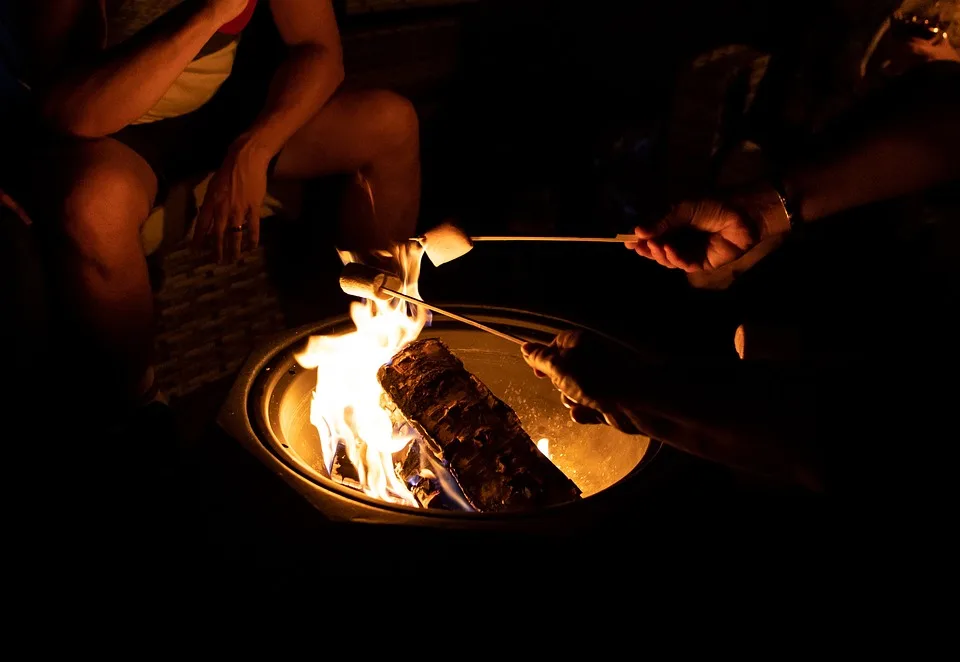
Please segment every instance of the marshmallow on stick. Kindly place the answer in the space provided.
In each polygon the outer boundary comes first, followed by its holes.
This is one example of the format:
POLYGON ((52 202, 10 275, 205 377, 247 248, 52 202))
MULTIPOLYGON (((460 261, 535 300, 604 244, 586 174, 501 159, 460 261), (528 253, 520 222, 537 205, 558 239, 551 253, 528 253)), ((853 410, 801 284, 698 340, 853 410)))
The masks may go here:
POLYGON ((473 243, 469 236, 459 228, 449 223, 444 222, 418 238, 426 254, 432 263, 437 267, 463 256, 472 250, 473 243))

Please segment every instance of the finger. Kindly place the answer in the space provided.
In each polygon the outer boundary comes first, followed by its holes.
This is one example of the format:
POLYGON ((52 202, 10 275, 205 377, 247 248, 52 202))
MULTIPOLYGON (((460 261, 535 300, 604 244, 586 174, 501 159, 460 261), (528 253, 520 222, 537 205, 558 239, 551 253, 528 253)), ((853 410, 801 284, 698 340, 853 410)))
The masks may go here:
POLYGON ((688 273, 694 272, 699 270, 688 260, 685 260, 679 256, 673 246, 669 244, 664 244, 664 252, 667 259, 674 267, 681 269, 688 273))
POLYGON ((602 415, 602 420, 608 425, 623 432, 630 434, 637 434, 640 432, 633 423, 624 415, 619 411, 617 412, 604 412, 602 415))
POLYGON ((685 201, 674 206, 668 213, 652 226, 647 228, 639 226, 635 227, 635 233, 638 238, 643 239, 649 239, 660 236, 673 229, 687 225, 692 221, 695 209, 695 204, 685 201))
POLYGON ((226 216, 217 216, 214 225, 214 239, 217 263, 222 263, 224 258, 224 244, 227 224, 228 220, 226 216))
POLYGON ((662 246, 653 240, 648 242, 651 254, 651 258, 661 265, 670 268, 674 268, 667 259, 662 246))
POLYGON ((566 409, 572 409, 580 405, 570 398, 565 394, 561 394, 561 402, 566 409))
MULTIPOLYGON (((534 351, 547 347, 539 342, 528 341, 521 345, 521 354, 525 360, 534 353, 534 351)), ((531 361, 526 361, 529 363, 531 361)))
POLYGON ((653 259, 651 255, 648 243, 645 239, 642 241, 638 241, 636 246, 634 250, 639 255, 648 259, 653 259))
POLYGON ((656 225, 646 228, 639 226, 635 227, 634 232, 638 239, 645 240, 650 238, 656 235, 655 229, 656 225))
POLYGON ((537 368, 533 361, 533 356, 535 352, 545 350, 548 346, 535 342, 526 342, 521 347, 521 353, 525 361, 531 366, 536 377, 543 378, 547 376, 543 371, 537 368))
POLYGON ((227 242, 229 251, 228 260, 232 263, 237 261, 242 256, 245 231, 241 230, 232 232, 230 237, 227 242))
POLYGON ((214 222, 213 207, 212 201, 209 198, 204 200, 199 211, 195 226, 192 244, 193 249, 198 251, 202 249, 205 240, 210 232, 214 222))
POLYGON ((634 241, 628 241, 623 243, 626 249, 630 250, 634 250, 637 248, 638 242, 634 241))
POLYGON ((260 206, 253 206, 248 213, 248 236, 249 247, 251 250, 255 249, 259 246, 260 236, 260 206))
POLYGON ((577 405, 571 409, 570 413, 571 417, 576 423, 588 425, 596 425, 605 423, 603 416, 597 411, 585 406, 577 405))
POLYGON ((242 252, 242 247, 244 239, 244 232, 242 229, 245 215, 234 211, 227 223, 227 234, 225 237, 225 246, 226 258, 228 262, 232 263, 238 260, 242 252))
POLYGON ((565 331, 560 333, 556 336, 551 344, 556 347, 562 349, 572 349, 581 343, 582 339, 582 331, 578 330, 574 330, 570 331, 565 331))
POLYGON ((539 343, 527 342, 520 348, 524 359, 534 370, 546 376, 553 378, 558 375, 557 362, 559 357, 559 353, 556 347, 552 345, 548 346, 539 343))
POLYGON ((717 238, 717 240, 711 243, 711 248, 703 262, 703 266, 704 270, 708 270, 717 269, 730 263, 736 260, 743 255, 744 251, 731 242, 721 238, 717 238))

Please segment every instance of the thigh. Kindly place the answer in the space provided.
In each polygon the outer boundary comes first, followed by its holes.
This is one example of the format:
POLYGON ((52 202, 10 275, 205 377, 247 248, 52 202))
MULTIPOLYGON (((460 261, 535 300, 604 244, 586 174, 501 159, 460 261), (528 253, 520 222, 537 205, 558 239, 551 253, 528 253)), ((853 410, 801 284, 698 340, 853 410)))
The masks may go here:
POLYGON ((287 143, 277 158, 274 174, 282 178, 309 178, 358 170, 369 163, 383 147, 399 140, 405 131, 416 130, 416 113, 411 104, 397 94, 382 90, 340 91, 303 127, 287 143))
POLYGON ((153 205, 157 194, 157 178, 148 162, 129 147, 111 138, 87 140, 56 137, 37 140, 31 154, 26 158, 18 189, 24 206, 35 222, 44 225, 61 221, 67 204, 88 200, 102 200, 105 205, 129 206, 131 222, 140 222, 153 205))

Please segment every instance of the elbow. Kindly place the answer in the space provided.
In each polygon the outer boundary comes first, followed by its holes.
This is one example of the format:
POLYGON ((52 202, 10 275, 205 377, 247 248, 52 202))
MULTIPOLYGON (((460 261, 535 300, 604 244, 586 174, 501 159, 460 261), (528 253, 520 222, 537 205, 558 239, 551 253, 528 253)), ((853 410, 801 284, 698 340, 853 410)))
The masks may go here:
POLYGON ((96 114, 86 110, 85 104, 79 103, 69 103, 52 97, 41 101, 40 112, 43 119, 51 128, 60 133, 80 138, 91 139, 102 138, 118 130, 107 126, 101 121, 96 118, 96 114))

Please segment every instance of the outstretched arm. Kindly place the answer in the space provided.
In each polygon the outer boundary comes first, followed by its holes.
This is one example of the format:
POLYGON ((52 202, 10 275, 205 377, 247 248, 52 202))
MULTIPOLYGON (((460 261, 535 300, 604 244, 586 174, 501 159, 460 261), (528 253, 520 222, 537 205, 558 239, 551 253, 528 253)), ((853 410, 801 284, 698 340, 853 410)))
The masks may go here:
POLYGON ((822 138, 810 155, 788 169, 784 182, 788 198, 793 200, 803 219, 808 222, 823 219, 843 211, 879 201, 919 192, 960 177, 960 62, 947 61, 927 64, 895 82, 867 108, 856 113, 822 138))
POLYGON ((523 356, 539 375, 551 379, 576 422, 587 424, 605 423, 629 433, 643 433, 685 452, 743 471, 818 490, 825 486, 826 467, 817 428, 816 405, 819 384, 803 366, 770 366, 730 361, 711 366, 641 359, 594 336, 581 333, 562 333, 549 345, 529 343, 523 347, 523 356))
MULTIPOLYGON (((820 138, 805 155, 785 168, 781 184, 788 209, 805 222, 814 222, 868 204, 919 192, 960 178, 960 62, 946 61, 925 64, 896 81, 881 95, 820 138)), ((654 227, 636 229, 637 240, 626 246, 666 267, 693 272, 714 270, 738 259, 763 239, 788 232, 792 225, 775 187, 763 182, 754 188, 724 197, 681 202, 654 227)))
POLYGON ((882 361, 772 362, 721 360, 711 363, 637 355, 589 333, 561 333, 548 345, 528 343, 522 347, 524 358, 539 376, 550 378, 575 421, 584 424, 608 424, 629 433, 643 433, 677 449, 735 469, 786 484, 802 485, 813 490, 837 493, 870 490, 904 489, 907 479, 926 482, 933 467, 928 453, 903 449, 906 442, 930 443, 934 455, 951 421, 950 390, 942 387, 943 374, 949 373, 952 358, 944 357, 939 365, 917 360, 913 354, 893 352, 882 361))

